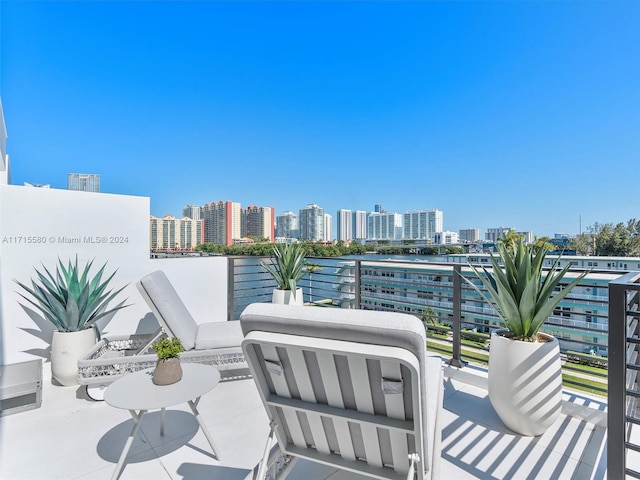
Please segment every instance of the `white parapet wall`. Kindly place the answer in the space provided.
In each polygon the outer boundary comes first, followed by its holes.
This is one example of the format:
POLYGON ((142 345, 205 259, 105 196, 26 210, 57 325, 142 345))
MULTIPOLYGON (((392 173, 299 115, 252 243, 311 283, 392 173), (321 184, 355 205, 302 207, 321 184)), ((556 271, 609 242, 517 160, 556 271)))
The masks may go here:
POLYGON ((128 286, 111 305, 124 301, 130 306, 118 312, 103 328, 103 335, 143 333, 154 331, 157 325, 134 285, 142 276, 156 269, 164 270, 198 322, 226 319, 227 275, 226 258, 196 258, 153 260, 149 259, 149 224, 150 198, 52 189, 29 188, 0 184, 0 365, 38 358, 49 359, 49 347, 54 328, 17 293, 21 290, 14 280, 29 284, 37 268, 54 270, 59 259, 66 263, 77 256, 81 267, 88 261, 94 260, 93 272, 106 263, 106 273, 117 271, 111 285, 117 288, 123 285, 128 286))

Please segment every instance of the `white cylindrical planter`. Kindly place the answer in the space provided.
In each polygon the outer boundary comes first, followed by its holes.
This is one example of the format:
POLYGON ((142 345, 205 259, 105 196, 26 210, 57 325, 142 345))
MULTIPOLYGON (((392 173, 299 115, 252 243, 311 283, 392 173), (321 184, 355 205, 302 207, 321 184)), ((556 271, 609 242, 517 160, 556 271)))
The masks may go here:
POLYGON ((303 305, 303 294, 301 288, 297 288, 296 291, 295 298, 292 294, 292 290, 288 290, 274 289, 272 297, 272 303, 276 304, 299 305, 303 305))
POLYGON ((491 338, 488 377, 490 401, 501 420, 511 430, 522 435, 531 436, 539 436, 556 421, 561 412, 562 392, 562 377, 559 344, 557 339, 551 335, 541 334, 549 341, 545 342, 526 342, 509 339, 499 334, 508 330, 497 330, 492 333, 491 338))
POLYGON ((78 359, 87 353, 96 343, 96 335, 94 327, 76 332, 64 332, 54 331, 51 347, 51 365, 52 377, 63 386, 70 386, 77 385, 78 363, 78 359))

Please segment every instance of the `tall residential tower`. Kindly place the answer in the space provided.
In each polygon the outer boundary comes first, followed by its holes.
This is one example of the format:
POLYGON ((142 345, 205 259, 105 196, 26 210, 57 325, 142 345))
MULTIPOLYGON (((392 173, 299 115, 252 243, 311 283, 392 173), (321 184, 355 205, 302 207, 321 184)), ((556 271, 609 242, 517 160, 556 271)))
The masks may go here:
POLYGON ((340 209, 337 213, 337 235, 336 240, 346 242, 351 240, 353 232, 352 223, 352 214, 351 210, 345 209, 340 209))
POLYGON ((324 209, 316 204, 310 204, 299 211, 300 233, 300 240, 317 241, 325 241, 325 226, 324 209))
POLYGON ((67 185, 68 190, 80 191, 95 192, 100 192, 100 175, 96 174, 86 174, 72 173, 68 175, 67 185))

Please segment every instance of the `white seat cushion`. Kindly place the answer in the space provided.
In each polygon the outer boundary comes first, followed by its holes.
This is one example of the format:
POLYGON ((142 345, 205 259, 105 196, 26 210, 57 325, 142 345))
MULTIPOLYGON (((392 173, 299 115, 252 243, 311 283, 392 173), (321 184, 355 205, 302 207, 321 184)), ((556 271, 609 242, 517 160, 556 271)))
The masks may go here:
POLYGON ((195 349, 200 350, 233 347, 239 347, 244 339, 239 321, 226 321, 222 322, 212 322, 199 324, 195 340, 195 349))

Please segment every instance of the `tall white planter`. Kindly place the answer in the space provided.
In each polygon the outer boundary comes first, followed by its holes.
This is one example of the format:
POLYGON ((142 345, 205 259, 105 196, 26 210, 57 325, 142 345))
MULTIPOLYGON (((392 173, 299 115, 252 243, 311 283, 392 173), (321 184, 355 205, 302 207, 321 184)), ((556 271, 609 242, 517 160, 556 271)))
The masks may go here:
POLYGON ((88 352, 96 343, 96 335, 94 327, 76 332, 64 332, 54 331, 51 347, 51 365, 52 377, 63 386, 70 386, 77 385, 78 363, 78 359, 88 352))
POLYGON ((546 334, 541 334, 549 341, 545 342, 526 342, 509 339, 499 334, 507 329, 494 331, 491 336, 488 378, 490 400, 496 412, 504 424, 514 432, 528 436, 539 436, 556 421, 561 412, 562 392, 562 377, 559 344, 556 338, 546 334))
POLYGON ((276 304, 299 305, 303 305, 303 294, 301 288, 296 288, 295 298, 292 294, 292 290, 288 290, 274 289, 272 297, 272 303, 276 304))

